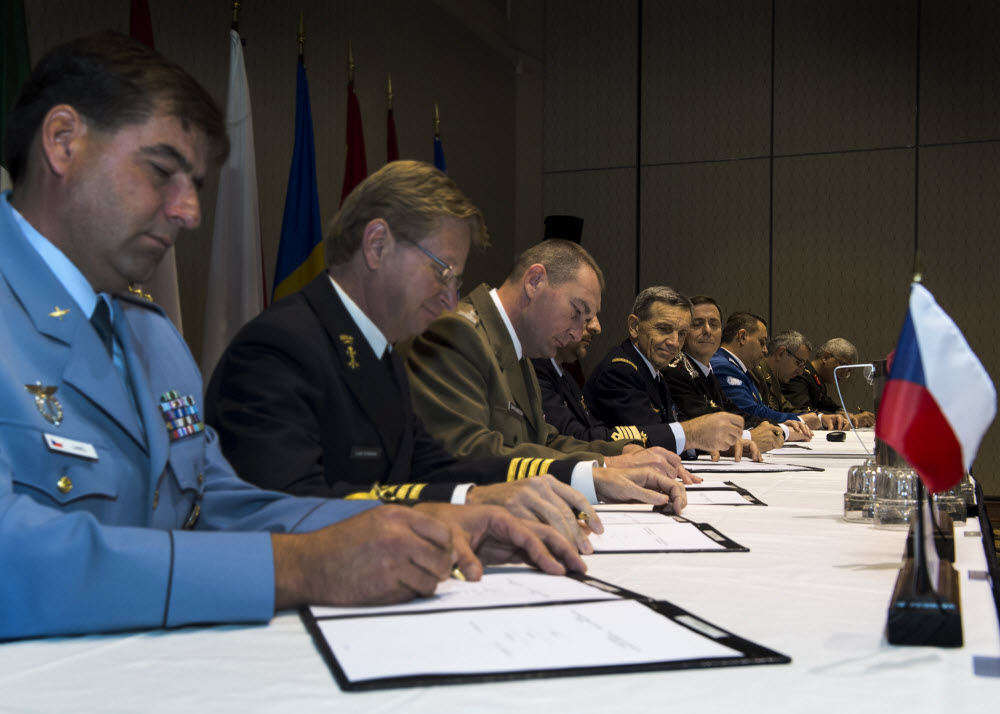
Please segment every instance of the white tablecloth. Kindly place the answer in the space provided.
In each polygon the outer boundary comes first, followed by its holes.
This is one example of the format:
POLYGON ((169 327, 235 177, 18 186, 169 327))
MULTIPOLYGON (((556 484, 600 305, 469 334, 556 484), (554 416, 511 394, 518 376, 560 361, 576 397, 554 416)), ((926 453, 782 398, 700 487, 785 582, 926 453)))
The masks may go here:
POLYGON ((0 645, 0 712, 100 711, 105 712, 315 712, 568 711, 809 712, 910 712, 979 712, 1000 693, 998 680, 973 676, 973 655, 1000 656, 1000 632, 988 581, 970 579, 969 571, 986 569, 977 521, 956 529, 957 564, 961 586, 965 646, 958 649, 889 646, 884 637, 886 611, 904 548, 905 534, 842 521, 842 498, 849 459, 813 459, 827 471, 746 475, 733 478, 769 506, 691 506, 684 515, 711 524, 752 551, 748 553, 597 555, 587 558, 591 574, 645 594, 666 599, 722 627, 792 657, 790 665, 567 678, 356 693, 341 693, 295 613, 281 613, 269 626, 192 628, 176 631, 17 642, 0 645))

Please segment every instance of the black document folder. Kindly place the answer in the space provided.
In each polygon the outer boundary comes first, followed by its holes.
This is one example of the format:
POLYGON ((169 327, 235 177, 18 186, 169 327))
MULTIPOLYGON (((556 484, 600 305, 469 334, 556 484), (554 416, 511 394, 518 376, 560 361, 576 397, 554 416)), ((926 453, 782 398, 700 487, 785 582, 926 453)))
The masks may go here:
MULTIPOLYGON (((518 679, 789 663, 790 658, 707 622, 669 602, 651 599, 587 576, 573 576, 582 589, 572 600, 521 601, 533 599, 509 595, 509 604, 492 603, 484 607, 436 607, 437 596, 413 604, 382 608, 302 608, 300 615, 340 687, 345 691, 498 681, 518 679)), ((490 587, 488 578, 557 578, 519 568, 492 568, 484 578, 485 587, 490 587)), ((544 589, 546 580, 528 579, 523 592, 544 589)), ((440 587, 454 590, 478 585, 450 582, 440 587)), ((447 595, 439 602, 448 604, 447 595)))

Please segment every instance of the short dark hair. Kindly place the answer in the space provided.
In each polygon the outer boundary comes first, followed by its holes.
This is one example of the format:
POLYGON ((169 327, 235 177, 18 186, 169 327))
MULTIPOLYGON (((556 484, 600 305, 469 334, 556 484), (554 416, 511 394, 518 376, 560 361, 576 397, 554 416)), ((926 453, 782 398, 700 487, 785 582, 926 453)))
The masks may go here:
POLYGON ((515 261, 514 265, 505 282, 517 282, 533 264, 540 264, 545 267, 549 282, 555 286, 575 278, 580 268, 584 265, 589 266, 597 276, 601 292, 605 292, 605 283, 603 273, 592 255, 578 244, 562 239, 547 239, 524 251, 515 261))
POLYGON ((112 132, 126 125, 143 123, 157 113, 176 117, 186 130, 192 125, 204 132, 209 141, 213 159, 221 163, 228 154, 229 146, 223 114, 210 94, 181 67, 140 42, 118 33, 104 32, 78 38, 53 48, 38 62, 22 87, 8 118, 4 146, 10 176, 15 185, 25 173, 31 144, 44 118, 51 108, 60 104, 70 105, 90 124, 103 132, 112 132))
POLYGON ((732 342, 741 329, 745 330, 749 333, 754 333, 757 329, 757 323, 760 322, 766 327, 767 323, 763 318, 756 314, 748 312, 735 312, 728 317, 722 333, 721 340, 723 344, 732 342))
POLYGON ((714 298, 706 295, 696 295, 689 298, 693 312, 693 307, 706 304, 710 304, 716 307, 721 321, 723 312, 720 306, 714 298))
POLYGON ((689 299, 670 287, 664 286, 651 286, 641 291, 634 300, 631 312, 641 321, 648 319, 652 312, 652 306, 656 303, 662 303, 672 307, 677 307, 685 309, 690 313, 692 312, 692 305, 689 299))
POLYGON ((472 246, 484 251, 489 246, 489 238, 483 215, 451 178, 430 164, 409 160, 390 162, 364 180, 348 196, 330 225, 324 246, 327 267, 346 263, 361 246, 366 224, 377 218, 384 219, 398 240, 422 241, 444 219, 450 218, 465 222, 469 227, 472 246))

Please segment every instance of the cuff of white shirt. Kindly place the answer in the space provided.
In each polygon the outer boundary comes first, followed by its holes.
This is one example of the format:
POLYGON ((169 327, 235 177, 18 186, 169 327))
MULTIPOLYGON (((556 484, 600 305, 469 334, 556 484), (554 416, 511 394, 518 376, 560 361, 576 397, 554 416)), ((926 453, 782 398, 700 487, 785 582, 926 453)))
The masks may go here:
POLYGON ((589 503, 594 504, 598 503, 593 477, 593 469, 599 466, 597 461, 580 461, 574 467, 571 476, 571 486, 582 493, 588 500, 589 503))
POLYGON ((782 429, 784 436, 784 440, 788 440, 790 432, 789 433, 789 428, 784 424, 779 424, 778 426, 782 429))
POLYGON ((752 438, 750 431, 750 430, 745 429, 742 433, 741 438, 744 440, 751 440, 752 438))
POLYGON ((670 426, 675 438, 676 448, 675 454, 681 454, 685 451, 686 443, 686 437, 681 422, 670 422, 670 426))
POLYGON ((461 484, 455 487, 451 499, 451 503, 454 504, 461 505, 466 503, 467 493, 475 484, 471 483, 466 484, 461 484))

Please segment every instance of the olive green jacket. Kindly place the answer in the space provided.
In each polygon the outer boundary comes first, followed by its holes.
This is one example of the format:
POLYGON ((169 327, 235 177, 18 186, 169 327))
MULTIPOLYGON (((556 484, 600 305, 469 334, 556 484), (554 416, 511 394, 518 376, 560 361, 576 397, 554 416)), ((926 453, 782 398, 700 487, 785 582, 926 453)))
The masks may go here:
POLYGON ((399 345, 409 373, 413 406, 428 430, 446 449, 458 458, 478 458, 490 456, 564 458, 603 461, 604 455, 618 455, 629 441, 583 441, 561 434, 544 420, 542 399, 536 375, 529 359, 518 360, 512 339, 489 293, 489 286, 482 284, 462 300, 455 311, 439 316, 422 335, 407 343, 399 345))
POLYGON ((799 414, 808 411, 793 406, 782 392, 782 386, 771 369, 766 357, 761 359, 757 366, 750 370, 750 374, 760 393, 764 404, 774 410, 787 413, 799 414))

